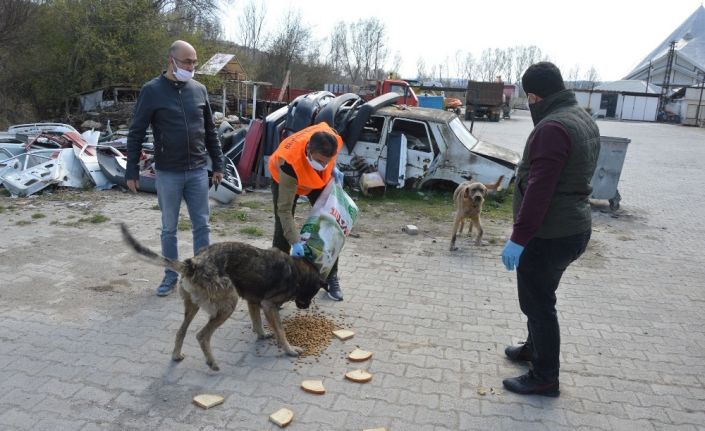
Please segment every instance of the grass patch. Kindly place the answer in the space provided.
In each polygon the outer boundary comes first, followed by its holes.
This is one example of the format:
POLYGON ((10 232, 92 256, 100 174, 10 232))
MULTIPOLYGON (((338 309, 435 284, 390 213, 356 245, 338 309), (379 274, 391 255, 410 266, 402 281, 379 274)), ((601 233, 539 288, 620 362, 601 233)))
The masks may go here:
POLYGON ((3 188, 1 189, 0 190, 0 196, 7 197, 11 196, 11 194, 8 189, 3 188))
POLYGON ((252 201, 250 202, 244 202, 240 203, 240 206, 252 209, 268 209, 271 207, 271 203, 266 204, 262 202, 256 201, 252 201))
MULTIPOLYGON (((422 190, 404 189, 388 189, 384 195, 365 196, 361 195, 356 198, 356 202, 361 211, 369 214, 376 218, 384 214, 398 213, 406 220, 413 220, 417 218, 427 218, 436 222, 443 222, 451 220, 455 212, 455 207, 452 190, 438 190, 426 189, 422 190)), ((512 220, 512 192, 511 190, 488 194, 483 207, 483 218, 506 220, 512 220)))
POLYGON ((228 233, 225 230, 221 229, 213 229, 213 233, 218 236, 220 237, 224 237, 227 236, 228 233))
POLYGON ((177 226, 177 230, 180 231, 184 231, 191 230, 191 223, 189 219, 184 218, 180 218, 178 223, 177 226))
POLYGON ((513 217, 512 201, 513 195, 513 187, 508 190, 504 190, 493 194, 488 195, 483 206, 483 218, 487 218, 511 221, 513 217))
POLYGON ((453 210, 452 191, 438 190, 387 189, 384 195, 365 196, 360 195, 356 202, 362 212, 371 213, 373 217, 378 217, 384 214, 397 213, 405 220, 413 220, 420 217, 440 222, 447 221, 453 210))
POLYGON ((15 225, 19 226, 23 226, 28 225, 32 223, 30 220, 20 220, 16 222, 15 221, 15 225))
POLYGON ((77 189, 63 188, 61 187, 53 189, 51 193, 41 193, 42 199, 49 201, 72 202, 86 200, 86 191, 77 189))
POLYGON ((217 212, 213 212, 211 215, 211 221, 215 223, 216 222, 244 222, 249 221, 250 217, 246 211, 238 210, 222 210, 217 212))
POLYGON ((96 224, 102 223, 110 220, 109 218, 101 214, 94 214, 93 216, 82 218, 77 221, 80 223, 87 222, 91 223, 96 224))
POLYGON ((45 218, 46 216, 45 214, 41 213, 35 213, 30 217, 33 219, 38 219, 45 218))
POLYGON ((247 235, 259 237, 263 236, 263 231, 259 228, 255 226, 245 226, 241 228, 240 228, 239 232, 247 235))
POLYGON ((154 210, 158 210, 156 211, 160 210, 160 208, 158 204, 156 204, 152 206, 151 209, 154 210))
POLYGON ((6 209, 4 206, 0 205, 0 213, 4 213, 6 209))

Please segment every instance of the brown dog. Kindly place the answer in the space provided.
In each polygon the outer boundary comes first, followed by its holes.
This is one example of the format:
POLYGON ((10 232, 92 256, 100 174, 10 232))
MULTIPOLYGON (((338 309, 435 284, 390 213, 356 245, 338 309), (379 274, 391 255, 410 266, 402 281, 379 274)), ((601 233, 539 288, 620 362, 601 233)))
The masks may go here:
POLYGON ((173 361, 180 361, 184 358, 181 351, 187 328, 201 307, 211 316, 209 320, 196 336, 206 358, 207 365, 215 371, 219 370, 211 351, 210 340, 214 331, 228 319, 235 309, 239 298, 247 301, 253 328, 259 339, 269 338, 273 335, 264 331, 260 313, 262 309, 280 345, 289 356, 297 356, 302 352, 301 348, 289 344, 280 320, 279 309, 284 302, 294 300, 298 308, 305 309, 309 307, 313 298, 321 288, 326 286, 315 267, 304 259, 295 259, 277 249, 262 249, 238 242, 217 243, 204 248, 195 256, 182 262, 169 260, 144 247, 133 238, 123 222, 121 228, 124 240, 143 258, 150 263, 169 268, 181 274, 179 291, 184 301, 185 311, 184 320, 177 334, 172 357, 173 361))
POLYGON ((480 217, 485 197, 486 197, 488 190, 498 190, 502 181, 505 176, 500 176, 496 183, 489 185, 476 182, 465 182, 459 185, 454 192, 453 198, 456 209, 456 213, 453 231, 450 246, 451 251, 458 249, 455 245, 457 234, 461 234, 465 223, 465 219, 469 219, 468 228, 468 236, 472 236, 472 229, 474 224, 476 226, 478 233, 474 244, 480 246, 482 238, 484 232, 480 221, 480 217))

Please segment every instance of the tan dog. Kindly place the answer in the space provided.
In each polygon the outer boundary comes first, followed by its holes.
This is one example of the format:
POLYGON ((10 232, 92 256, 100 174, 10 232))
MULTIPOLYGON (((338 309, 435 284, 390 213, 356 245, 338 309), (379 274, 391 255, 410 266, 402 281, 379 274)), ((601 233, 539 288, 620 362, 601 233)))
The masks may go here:
POLYGON ((485 197, 486 197, 488 190, 499 190, 504 176, 500 176, 495 184, 488 185, 477 182, 465 182, 459 185, 454 192, 453 197, 456 209, 456 214, 450 246, 451 251, 458 249, 455 245, 457 234, 461 234, 465 223, 465 219, 469 219, 468 228, 468 236, 472 236, 472 231, 473 225, 476 226, 478 233, 475 242, 478 246, 482 244, 483 229, 481 224, 480 217, 485 197))
POLYGON ((227 320, 234 311, 239 298, 247 301, 253 328, 259 339, 269 338, 273 335, 264 331, 260 311, 262 310, 281 347, 289 356, 298 356, 304 349, 289 344, 279 316, 279 307, 285 302, 294 300, 299 309, 307 309, 317 292, 326 285, 313 265, 304 259, 296 259, 276 249, 262 249, 238 242, 226 242, 208 245, 192 258, 181 261, 166 259, 143 246, 132 237, 124 223, 121 227, 124 239, 130 247, 149 263, 170 268, 181 275, 179 290, 184 302, 185 310, 183 323, 177 333, 172 359, 180 362, 184 357, 181 351, 184 338, 189 325, 201 307, 209 314, 209 322, 197 333, 197 339, 206 358, 207 365, 215 371, 219 370, 211 350, 210 341, 213 332, 227 320))

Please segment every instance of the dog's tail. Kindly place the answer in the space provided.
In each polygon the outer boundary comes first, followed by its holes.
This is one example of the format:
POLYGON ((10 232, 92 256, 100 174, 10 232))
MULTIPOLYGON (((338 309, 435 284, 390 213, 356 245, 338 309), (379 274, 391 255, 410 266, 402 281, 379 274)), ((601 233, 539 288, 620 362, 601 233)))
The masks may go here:
POLYGON ((144 260, 152 264, 168 268, 183 275, 189 273, 190 263, 189 261, 183 262, 166 258, 156 253, 139 243, 130 233, 125 223, 121 223, 120 226, 124 241, 144 260))
POLYGON ((501 182, 503 181, 504 177, 504 175, 501 175, 496 182, 497 183, 491 184, 485 184, 485 187, 489 190, 501 191, 501 182))

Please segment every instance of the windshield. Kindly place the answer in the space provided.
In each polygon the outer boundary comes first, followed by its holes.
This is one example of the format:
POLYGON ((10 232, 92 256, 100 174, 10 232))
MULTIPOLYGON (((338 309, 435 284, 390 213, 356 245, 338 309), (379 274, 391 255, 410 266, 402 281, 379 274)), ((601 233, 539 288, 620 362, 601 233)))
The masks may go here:
POLYGON ((478 139, 474 137, 461 121, 460 119, 456 117, 449 124, 451 129, 465 147, 470 150, 478 143, 478 139))

